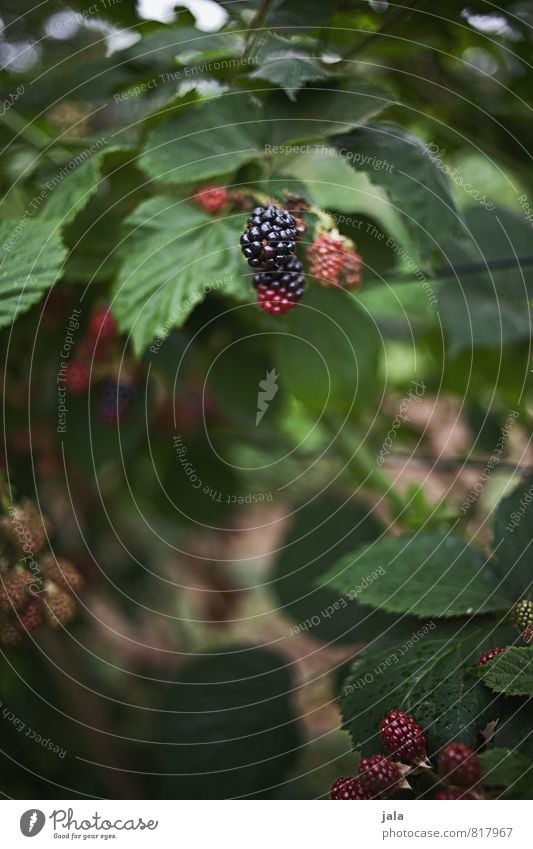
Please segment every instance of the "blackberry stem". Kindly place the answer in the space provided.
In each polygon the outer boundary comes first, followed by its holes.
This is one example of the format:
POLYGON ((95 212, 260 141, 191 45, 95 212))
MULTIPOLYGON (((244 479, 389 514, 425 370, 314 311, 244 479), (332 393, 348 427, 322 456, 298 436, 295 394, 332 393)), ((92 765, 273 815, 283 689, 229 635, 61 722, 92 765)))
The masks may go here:
POLYGON ((401 517, 408 505, 394 487, 390 480, 377 466, 375 457, 364 444, 363 438, 354 428, 350 428, 350 435, 346 435, 346 424, 339 426, 333 417, 325 416, 324 420, 333 438, 339 445, 339 451, 346 463, 345 468, 348 473, 353 472, 359 484, 362 476, 365 484, 381 494, 387 502, 395 520, 401 517), (356 451, 353 450, 353 444, 357 445, 356 451))

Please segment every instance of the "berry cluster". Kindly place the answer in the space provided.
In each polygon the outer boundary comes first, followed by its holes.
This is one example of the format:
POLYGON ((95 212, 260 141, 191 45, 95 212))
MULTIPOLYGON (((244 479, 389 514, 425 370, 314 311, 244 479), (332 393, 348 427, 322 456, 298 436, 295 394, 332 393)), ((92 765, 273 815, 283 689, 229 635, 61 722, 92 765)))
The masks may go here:
POLYGON ((362 259, 356 252, 348 241, 331 234, 324 234, 317 237, 307 250, 307 256, 312 276, 323 286, 336 286, 349 289, 358 287, 361 282, 362 259))
POLYGON ((529 645, 533 642, 533 601, 526 599, 521 599, 513 608, 511 615, 513 622, 520 632, 524 642, 529 645))
POLYGON ((489 650, 481 655, 477 662, 476 666, 482 666, 489 662, 495 657, 500 654, 506 651, 506 647, 496 647, 489 650))
POLYGON ((274 315, 281 315, 292 309, 302 296, 305 290, 305 278, 302 264, 294 254, 287 262, 284 268, 277 271, 262 271, 253 276, 253 285, 257 292, 257 302, 264 311, 274 315))
POLYGON ((27 499, 9 508, 7 514, 1 517, 0 526, 6 556, 0 565, 0 644, 7 646, 15 646, 21 643, 25 634, 32 632, 44 625, 57 628, 68 624, 76 613, 76 601, 74 596, 83 588, 83 578, 74 565, 64 558, 55 558, 52 554, 44 552, 51 524, 40 512, 35 504, 27 499))
MULTIPOLYGON (((399 789, 411 789, 405 776, 432 769, 426 754, 427 740, 415 718, 398 710, 392 710, 381 720, 379 731, 382 742, 390 753, 389 757, 379 753, 363 758, 360 762, 357 776, 339 778, 331 787, 330 798, 337 800, 356 800, 381 798, 399 789)), ((436 799, 480 799, 478 789, 481 779, 480 762, 475 751, 465 744, 454 742, 444 747, 439 755, 437 780, 448 783, 436 793, 436 799)))

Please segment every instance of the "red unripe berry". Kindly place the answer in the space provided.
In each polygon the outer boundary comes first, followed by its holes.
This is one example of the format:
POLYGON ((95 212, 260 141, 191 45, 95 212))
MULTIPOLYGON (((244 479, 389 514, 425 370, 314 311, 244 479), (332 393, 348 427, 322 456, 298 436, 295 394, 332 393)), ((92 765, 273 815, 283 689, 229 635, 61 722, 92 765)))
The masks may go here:
POLYGON ((386 748, 397 758, 404 761, 418 763, 425 760, 427 740, 420 726, 413 717, 399 710, 393 710, 382 719, 380 725, 380 736, 386 748))
POLYGON ((450 778, 454 784, 464 787, 471 787, 479 781, 481 777, 481 772, 479 759, 476 752, 468 746, 462 743, 449 743, 439 754, 439 770, 442 776, 450 778))
POLYGON ((85 364, 78 360, 73 360, 66 366, 65 380, 65 384, 68 391, 73 395, 80 395, 87 391, 90 383, 90 374, 89 370, 85 364))
POLYGON ((507 647, 498 647, 491 649, 483 654, 482 655, 477 662, 476 666, 482 666, 492 660, 493 658, 502 653, 505 652, 507 647))
POLYGON ((42 624, 42 602, 39 596, 35 595, 30 600, 26 608, 20 617, 20 628, 28 632, 36 630, 42 624))
POLYGON ((117 324, 108 307, 104 306, 97 309, 92 315, 89 322, 89 333, 100 341, 104 342, 113 340, 117 334, 117 324))
POLYGON ((39 566, 45 578, 60 587, 72 590, 75 593, 80 592, 84 584, 84 579, 76 567, 68 559, 61 557, 56 557, 51 554, 46 554, 39 560, 39 566))
POLYGON ((0 622, 0 643, 5 646, 13 647, 19 645, 23 639, 23 634, 18 625, 19 624, 9 619, 7 619, 0 622))
POLYGON ((227 190, 223 187, 216 185, 207 185, 193 194, 192 200, 206 212, 212 214, 219 212, 225 206, 228 201, 229 197, 227 190))
POLYGON ((32 582, 32 573, 25 569, 17 569, 0 576, 0 612, 9 612, 22 609, 27 601, 29 584, 32 582))
POLYGON ((330 790, 330 798, 334 800, 365 800, 371 798, 364 790, 359 779, 352 777, 341 777, 333 784, 330 790))
POLYGON ((402 779, 398 764, 390 760, 382 754, 377 754, 364 758, 360 761, 359 768, 358 777, 364 790, 371 796, 378 796, 393 792, 402 779))
POLYGON ((324 286, 338 286, 348 288, 353 288, 359 286, 361 279, 362 259, 343 239, 326 234, 318 237, 307 249, 307 256, 310 266, 310 270, 313 277, 324 286))
POLYGON ((477 798, 466 789, 458 787, 446 787, 437 792, 435 799, 440 800, 474 800, 477 798))

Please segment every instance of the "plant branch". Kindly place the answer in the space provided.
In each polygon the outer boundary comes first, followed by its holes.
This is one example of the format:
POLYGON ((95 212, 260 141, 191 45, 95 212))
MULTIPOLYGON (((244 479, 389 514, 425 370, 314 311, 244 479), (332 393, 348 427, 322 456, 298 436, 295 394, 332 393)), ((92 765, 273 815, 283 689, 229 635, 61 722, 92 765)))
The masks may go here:
POLYGON ((402 18, 406 15, 410 13, 417 0, 409 0, 406 5, 396 11, 384 24, 380 29, 374 32, 370 33, 353 47, 344 54, 343 59, 350 59, 364 50, 371 42, 385 34, 402 18))

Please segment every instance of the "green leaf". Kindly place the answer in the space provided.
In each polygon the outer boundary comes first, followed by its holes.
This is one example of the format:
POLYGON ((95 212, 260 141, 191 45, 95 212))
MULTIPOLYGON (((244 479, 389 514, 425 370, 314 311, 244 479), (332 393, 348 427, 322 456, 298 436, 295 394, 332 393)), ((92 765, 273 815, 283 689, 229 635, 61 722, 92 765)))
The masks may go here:
POLYGON ((263 105, 247 93, 237 92, 191 103, 189 97, 183 98, 169 108, 171 115, 148 134, 139 161, 140 165, 150 177, 170 183, 191 183, 234 172, 240 167, 264 156, 274 146, 312 139, 321 139, 365 122, 389 105, 392 96, 387 91, 373 84, 352 82, 340 86, 332 86, 327 89, 308 89, 302 92, 297 110, 281 92, 274 93, 263 105))
POLYGON ((463 245, 451 240, 444 242, 442 249, 451 273, 440 288, 438 309, 446 332, 448 352, 453 358, 464 350, 469 351, 476 347, 498 347, 531 337, 531 320, 529 300, 533 292, 533 272, 530 266, 520 266, 520 257, 530 255, 531 229, 527 222, 511 211, 501 208, 490 210, 477 206, 465 211, 465 232, 470 237, 463 245), (511 262, 508 267, 498 269, 497 262, 511 262), (491 262, 495 262, 497 267, 491 268, 491 262))
POLYGON ((511 646, 480 668, 479 674, 486 685, 496 692, 510 696, 523 695, 533 695, 533 647, 523 647, 511 646))
POLYGON ((400 709, 414 716, 428 737, 430 755, 452 740, 477 745, 479 732, 491 719, 495 719, 492 706, 493 700, 489 692, 478 684, 468 668, 473 656, 479 656, 487 644, 485 632, 466 629, 463 637, 460 630, 454 637, 434 637, 431 630, 436 626, 430 620, 401 645, 383 645, 377 650, 365 650, 361 658, 355 661, 341 691, 341 702, 344 725, 350 731, 354 749, 362 749, 364 755, 384 750, 378 734, 379 720, 392 709, 400 709))
POLYGON ((252 58, 259 64, 248 76, 265 80, 283 89, 292 101, 296 100, 296 92, 305 86, 307 82, 325 80, 331 75, 321 66, 316 58, 308 53, 304 47, 287 39, 275 36, 271 36, 263 41, 252 58))
POLYGON ((51 193, 42 209, 42 215, 47 218, 61 218, 61 225, 65 225, 74 219, 78 213, 88 202, 91 197, 97 190, 101 182, 101 167, 105 155, 122 149, 119 147, 99 149, 88 158, 85 150, 61 168, 58 173, 50 177, 46 184, 47 189, 50 188, 51 193), (74 169, 70 170, 74 163, 74 169))
POLYGON ((0 328, 9 325, 32 306, 39 301, 43 293, 54 284, 60 275, 67 252, 60 239, 58 220, 23 219, 0 221, 0 328))
POLYGON ((309 289, 298 308, 287 315, 276 342, 276 356, 281 382, 309 408, 320 413, 326 410, 346 415, 379 392, 378 366, 379 340, 374 324, 360 306, 354 296, 346 292, 326 289, 313 284, 309 289))
POLYGON ((173 327, 179 327, 184 323, 196 304, 203 300, 208 291, 245 297, 249 295, 242 273, 242 259, 239 247, 239 236, 245 218, 240 215, 220 219, 209 216, 193 204, 164 197, 156 197, 142 204, 127 221, 132 229, 125 243, 124 256, 114 288, 113 311, 122 330, 131 334, 135 351, 140 354, 155 337, 165 338, 173 327))
POLYGON ((515 750, 503 748, 495 748, 479 754, 483 783, 488 786, 508 786, 522 779, 527 772, 531 770, 533 765, 529 758, 515 750))
POLYGON ((533 584, 533 532, 530 512, 533 513, 533 477, 530 476, 523 481, 507 496, 500 500, 496 510, 492 545, 494 554, 491 564, 491 568, 497 580, 501 583, 503 591, 515 602, 530 594, 533 584))
POLYGON ((336 146, 355 170, 365 172, 373 183, 386 191, 392 203, 401 216, 423 256, 432 253, 441 242, 443 234, 457 234, 461 233, 460 220, 451 192, 449 180, 437 166, 424 143, 419 139, 396 125, 384 122, 357 129, 334 140, 336 146))
POLYGON ((359 602, 391 612, 406 613, 421 617, 430 616, 440 618, 480 614, 509 608, 509 600, 495 594, 493 584, 484 572, 485 558, 461 539, 450 534, 436 533, 418 533, 390 539, 382 539, 356 551, 340 560, 325 577, 325 582, 350 597, 355 592, 359 602))

